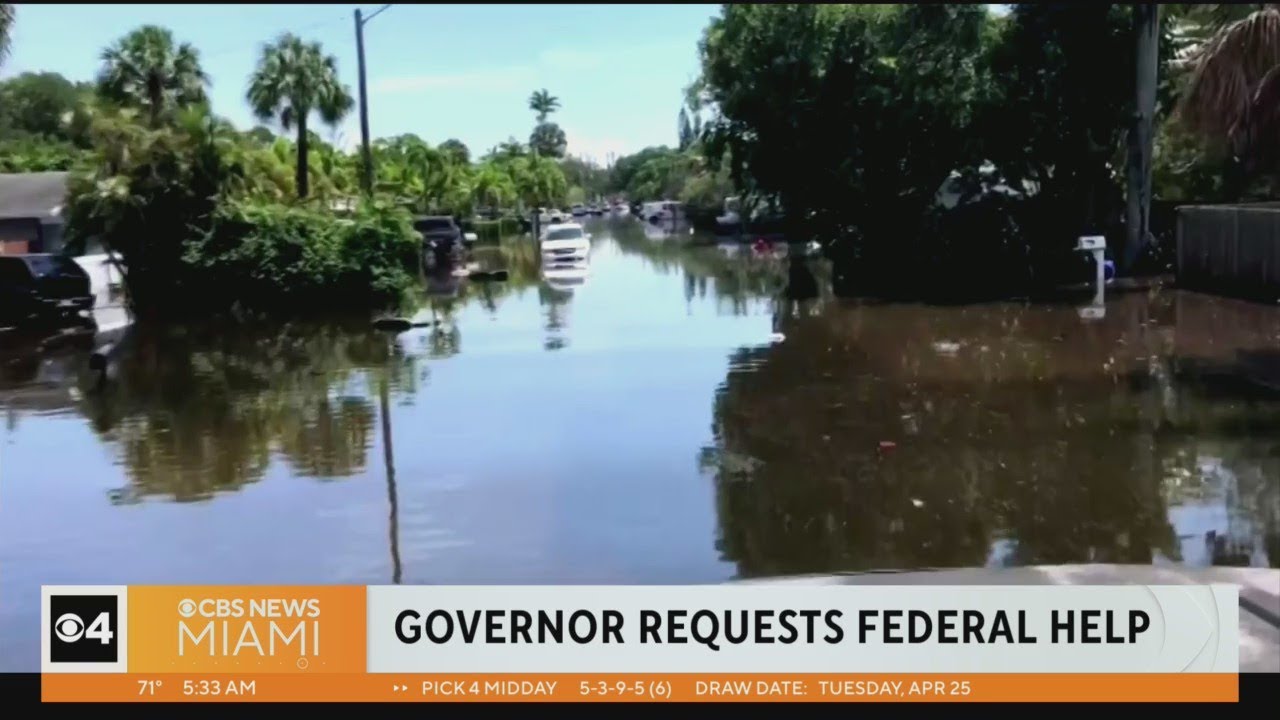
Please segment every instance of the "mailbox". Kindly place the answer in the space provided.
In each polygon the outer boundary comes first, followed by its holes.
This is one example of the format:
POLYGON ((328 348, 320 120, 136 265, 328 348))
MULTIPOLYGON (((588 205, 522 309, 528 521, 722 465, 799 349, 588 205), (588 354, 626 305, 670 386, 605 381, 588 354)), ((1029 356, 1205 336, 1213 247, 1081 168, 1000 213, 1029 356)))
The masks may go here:
POLYGON ((1106 246, 1106 240, 1104 236, 1080 236, 1076 249, 1080 251, 1088 251, 1105 250, 1106 246))

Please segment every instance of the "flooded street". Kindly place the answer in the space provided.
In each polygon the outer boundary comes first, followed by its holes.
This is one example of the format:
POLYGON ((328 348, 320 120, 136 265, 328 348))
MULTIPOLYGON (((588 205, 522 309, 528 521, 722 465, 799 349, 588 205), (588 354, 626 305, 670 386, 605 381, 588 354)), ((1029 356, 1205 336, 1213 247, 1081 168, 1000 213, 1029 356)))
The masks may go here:
POLYGON ((396 336, 370 329, 367 318, 264 326, 188 326, 133 334, 106 383, 97 385, 82 344, 52 343, 42 349, 0 337, 0 671, 31 671, 38 667, 40 584, 397 583, 693 583, 802 572, 1095 562, 1280 565, 1280 308, 1164 289, 1109 294, 1104 313, 1082 311, 1080 304, 886 305, 832 299, 825 267, 754 255, 747 246, 689 245, 689 236, 667 237, 632 220, 594 222, 589 272, 540 271, 532 243, 515 240, 481 251, 482 265, 511 271, 509 283, 432 285, 417 318, 434 323, 396 336))

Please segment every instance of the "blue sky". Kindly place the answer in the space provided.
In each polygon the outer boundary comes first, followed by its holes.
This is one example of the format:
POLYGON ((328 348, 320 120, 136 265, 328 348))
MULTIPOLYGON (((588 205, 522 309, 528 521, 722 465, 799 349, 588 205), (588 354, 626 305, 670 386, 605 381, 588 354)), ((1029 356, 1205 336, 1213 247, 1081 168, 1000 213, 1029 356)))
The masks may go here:
MULTIPOLYGON (((510 136, 526 141, 534 121, 526 100, 534 89, 545 87, 560 99, 563 107, 553 118, 567 133, 570 152, 604 161, 607 153, 626 154, 654 144, 676 144, 676 118, 685 86, 697 75, 697 42, 706 23, 719 12, 717 5, 394 5, 365 26, 371 133, 374 137, 413 132, 434 143, 456 136, 478 154, 510 136)), ((4 78, 25 71, 55 71, 75 80, 89 80, 97 73, 100 50, 133 28, 149 22, 171 28, 177 39, 194 44, 212 81, 211 93, 215 111, 245 128, 255 123, 242 97, 263 43, 288 30, 320 43, 337 58, 340 74, 355 96, 358 78, 352 12, 358 6, 368 14, 381 5, 18 5, 11 55, 0 73, 4 78)), ((331 136, 335 141, 352 148, 359 138, 358 116, 354 113, 331 136)))

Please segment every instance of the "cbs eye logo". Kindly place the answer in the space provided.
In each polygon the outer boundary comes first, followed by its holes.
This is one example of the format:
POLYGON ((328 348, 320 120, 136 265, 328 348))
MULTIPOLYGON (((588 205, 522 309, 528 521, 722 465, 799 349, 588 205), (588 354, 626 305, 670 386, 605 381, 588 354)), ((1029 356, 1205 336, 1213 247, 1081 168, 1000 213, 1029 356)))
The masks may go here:
POLYGON ((106 596, 84 595, 68 596, 52 595, 50 599, 50 617, 54 618, 50 629, 50 662, 116 662, 118 658, 118 648, 115 630, 117 626, 117 597, 113 595, 106 596))

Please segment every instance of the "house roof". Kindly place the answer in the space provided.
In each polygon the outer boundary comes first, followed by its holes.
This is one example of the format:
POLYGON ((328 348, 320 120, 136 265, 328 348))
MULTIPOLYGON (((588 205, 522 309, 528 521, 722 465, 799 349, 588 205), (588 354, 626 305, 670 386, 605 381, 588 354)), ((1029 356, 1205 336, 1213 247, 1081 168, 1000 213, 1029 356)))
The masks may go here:
POLYGON ((39 173, 0 174, 0 219, 33 218, 48 221, 60 219, 66 195, 68 172, 37 172, 39 173))

